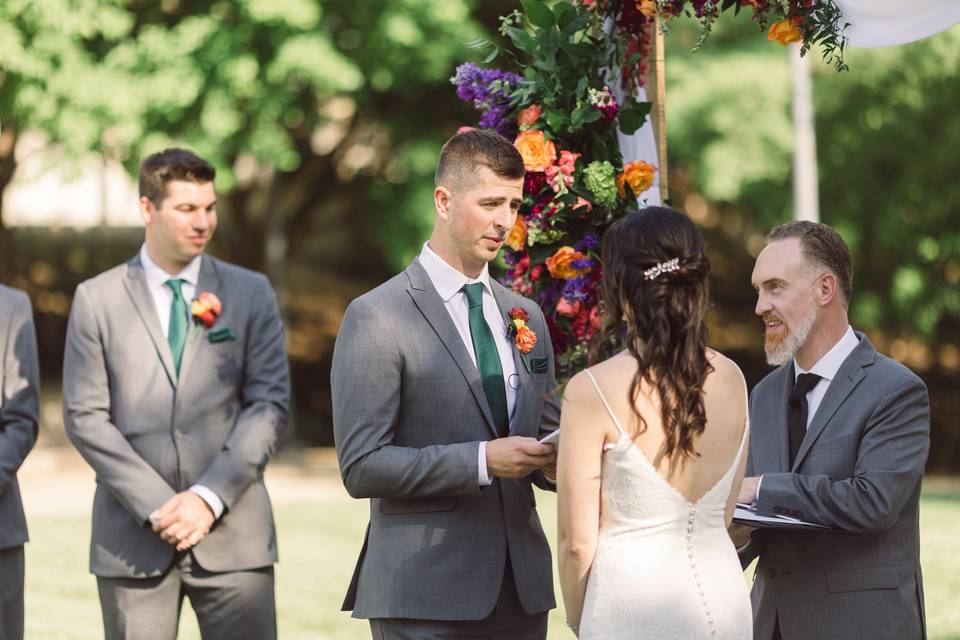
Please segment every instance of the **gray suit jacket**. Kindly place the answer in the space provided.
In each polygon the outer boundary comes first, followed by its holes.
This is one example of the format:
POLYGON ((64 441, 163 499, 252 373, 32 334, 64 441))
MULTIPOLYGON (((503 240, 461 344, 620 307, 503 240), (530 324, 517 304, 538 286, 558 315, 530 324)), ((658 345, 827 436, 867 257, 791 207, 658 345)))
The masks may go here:
POLYGON ((139 257, 80 284, 75 295, 68 326, 63 375, 64 417, 68 436, 97 474, 97 486, 93 507, 91 571, 101 577, 146 577, 160 575, 170 566, 176 551, 148 526, 148 515, 176 493, 198 483, 210 488, 225 502, 225 511, 208 536, 193 549, 196 561, 207 570, 219 572, 268 566, 277 560, 275 531, 269 499, 263 481, 263 471, 287 424, 289 381, 282 327, 273 290, 263 276, 204 255, 196 292, 211 291, 221 299, 224 310, 210 330, 191 322, 178 380, 167 339, 163 335, 139 257), (228 326, 236 337, 223 336, 228 326))
POLYGON ((36 441, 38 434, 38 373, 37 348, 31 306, 28 297, 22 292, 0 285, 0 550, 21 546, 28 540, 27 528, 16 473, 36 441))
POLYGON ((855 638, 903 640, 925 637, 918 517, 921 481, 929 447, 929 403, 925 384, 907 368, 876 352, 869 340, 858 332, 860 343, 839 368, 810 425, 793 467, 788 469, 787 401, 794 384, 792 363, 780 367, 759 383, 750 397, 752 433, 747 475, 763 475, 757 511, 762 515, 783 514, 830 526, 838 532, 756 530, 740 559, 745 563, 760 555, 752 593, 756 639, 770 640, 777 616, 784 640, 855 638))
MULTIPOLYGON (((548 486, 540 472, 518 480, 494 479, 492 486, 481 488, 478 482, 478 443, 498 437, 477 370, 442 301, 419 262, 415 259, 406 271, 351 303, 345 314, 335 346, 332 373, 334 430, 342 478, 351 497, 370 498, 370 524, 344 607, 359 618, 404 618, 438 620, 479 620, 490 614, 498 597, 506 563, 510 561, 520 600, 526 613, 539 613, 554 607, 551 554, 536 511, 532 482, 548 486)), ((558 427, 559 409, 552 395, 555 386, 552 347, 540 307, 492 281, 493 294, 504 317, 505 331, 510 307, 521 306, 529 313, 529 325, 539 337, 535 349, 524 357, 515 350, 519 389, 510 428, 512 435, 537 437, 558 427)))

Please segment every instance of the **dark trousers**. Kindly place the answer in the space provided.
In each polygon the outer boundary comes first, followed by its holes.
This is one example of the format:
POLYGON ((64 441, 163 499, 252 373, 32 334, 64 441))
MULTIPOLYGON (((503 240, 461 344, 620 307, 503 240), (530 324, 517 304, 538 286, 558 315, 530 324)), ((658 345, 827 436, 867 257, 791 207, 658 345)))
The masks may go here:
POLYGON ((500 593, 492 613, 482 620, 470 621, 449 621, 394 619, 370 619, 372 640, 502 640, 508 638, 512 640, 545 640, 547 632, 547 612, 530 615, 522 609, 510 565, 508 560, 500 593))
POLYGON ((197 616, 202 638, 206 640, 273 640, 277 637, 275 607, 273 566, 251 570, 217 573, 206 571, 193 561, 192 553, 182 554, 165 575, 152 578, 97 578, 105 631, 105 640, 175 640, 183 598, 188 597, 197 616))
POLYGON ((23 594, 24 572, 24 550, 22 545, 14 548, 0 550, 0 640, 22 640, 24 636, 24 598, 23 594))

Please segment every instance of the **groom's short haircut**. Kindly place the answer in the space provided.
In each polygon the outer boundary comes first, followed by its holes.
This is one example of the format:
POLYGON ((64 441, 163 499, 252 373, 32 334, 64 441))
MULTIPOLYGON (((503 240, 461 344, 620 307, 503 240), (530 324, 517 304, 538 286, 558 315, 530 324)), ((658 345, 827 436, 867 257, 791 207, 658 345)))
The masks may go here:
POLYGON ((844 304, 847 308, 852 297, 853 279, 853 268, 851 255, 848 247, 840 235, 828 225, 809 221, 794 221, 789 223, 778 225, 769 232, 766 238, 768 242, 792 238, 796 238, 800 240, 804 256, 810 262, 830 270, 837 277, 844 304))
POLYGON ((173 181, 185 181, 197 183, 205 183, 214 181, 216 171, 210 163, 188 150, 180 148, 169 148, 145 158, 141 163, 139 170, 139 193, 141 197, 147 197, 155 206, 160 207, 163 199, 166 195, 166 183, 173 181))
POLYGON ((499 177, 511 179, 520 179, 524 177, 524 165, 522 157, 510 141, 493 131, 476 129, 470 129, 455 135, 444 144, 440 154, 435 179, 435 186, 444 186, 453 191, 469 189, 475 184, 479 167, 486 167, 499 177))

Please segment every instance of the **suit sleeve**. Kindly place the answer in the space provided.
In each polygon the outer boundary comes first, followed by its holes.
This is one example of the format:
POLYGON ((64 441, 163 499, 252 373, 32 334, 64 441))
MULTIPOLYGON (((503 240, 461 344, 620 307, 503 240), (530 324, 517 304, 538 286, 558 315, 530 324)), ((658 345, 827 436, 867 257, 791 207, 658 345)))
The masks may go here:
POLYGON ((436 445, 419 448, 392 445, 399 420, 403 369, 400 337, 395 334, 395 323, 368 301, 359 298, 349 306, 344 316, 335 345, 331 376, 334 434, 341 474, 348 493, 355 498, 411 498, 479 494, 478 465, 479 441, 436 445))
POLYGON ((2 399, 0 403, 0 496, 10 487, 20 466, 34 445, 38 435, 38 366, 37 347, 30 303, 26 295, 16 292, 10 311, 10 320, 7 326, 7 334, 0 343, 3 347, 2 359, 2 399))
POLYGON ((175 494, 174 490, 134 449, 111 419, 110 385, 99 326, 86 287, 82 285, 76 290, 68 324, 64 357, 63 380, 63 402, 65 429, 70 440, 96 473, 97 478, 138 522, 146 524, 152 511, 160 507, 175 494))
MULTIPOLYGON (((557 386, 555 368, 555 360, 552 343, 544 316, 539 306, 535 306, 536 312, 540 320, 542 340, 546 343, 548 358, 547 378, 544 389, 547 394, 541 410, 539 428, 539 439, 559 428, 560 416, 560 391, 557 386)), ((555 492, 557 485, 546 478, 544 473, 541 469, 530 476, 533 483, 542 489, 555 492)))
POLYGON ((257 477, 262 473, 287 427, 290 390, 288 361, 285 349, 283 329, 275 294, 266 278, 258 273, 252 294, 255 300, 246 334, 244 377, 240 391, 242 407, 232 431, 223 448, 196 482, 214 491, 229 509, 257 477))
POLYGON ((882 398, 868 419, 859 446, 857 459, 852 477, 834 481, 826 475, 805 475, 794 473, 765 473, 758 503, 758 513, 769 516, 777 506, 798 510, 804 519, 853 533, 875 533, 887 530, 893 526, 921 479, 929 450, 929 402, 926 387, 917 377, 911 375, 900 378, 882 398))

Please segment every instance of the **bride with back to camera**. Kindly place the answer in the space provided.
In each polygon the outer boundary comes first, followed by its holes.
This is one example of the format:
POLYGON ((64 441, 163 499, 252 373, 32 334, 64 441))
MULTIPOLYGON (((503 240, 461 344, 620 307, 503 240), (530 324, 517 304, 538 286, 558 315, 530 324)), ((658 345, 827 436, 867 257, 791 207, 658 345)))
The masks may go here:
POLYGON ((709 268, 703 237, 686 215, 672 209, 651 206, 614 223, 605 234, 602 246, 604 323, 594 353, 613 343, 624 349, 572 377, 564 392, 557 480, 560 581, 569 625, 581 640, 712 639, 746 640, 752 636, 750 602, 735 548, 727 532, 746 461, 748 432, 746 384, 738 367, 724 355, 706 346, 709 268))

